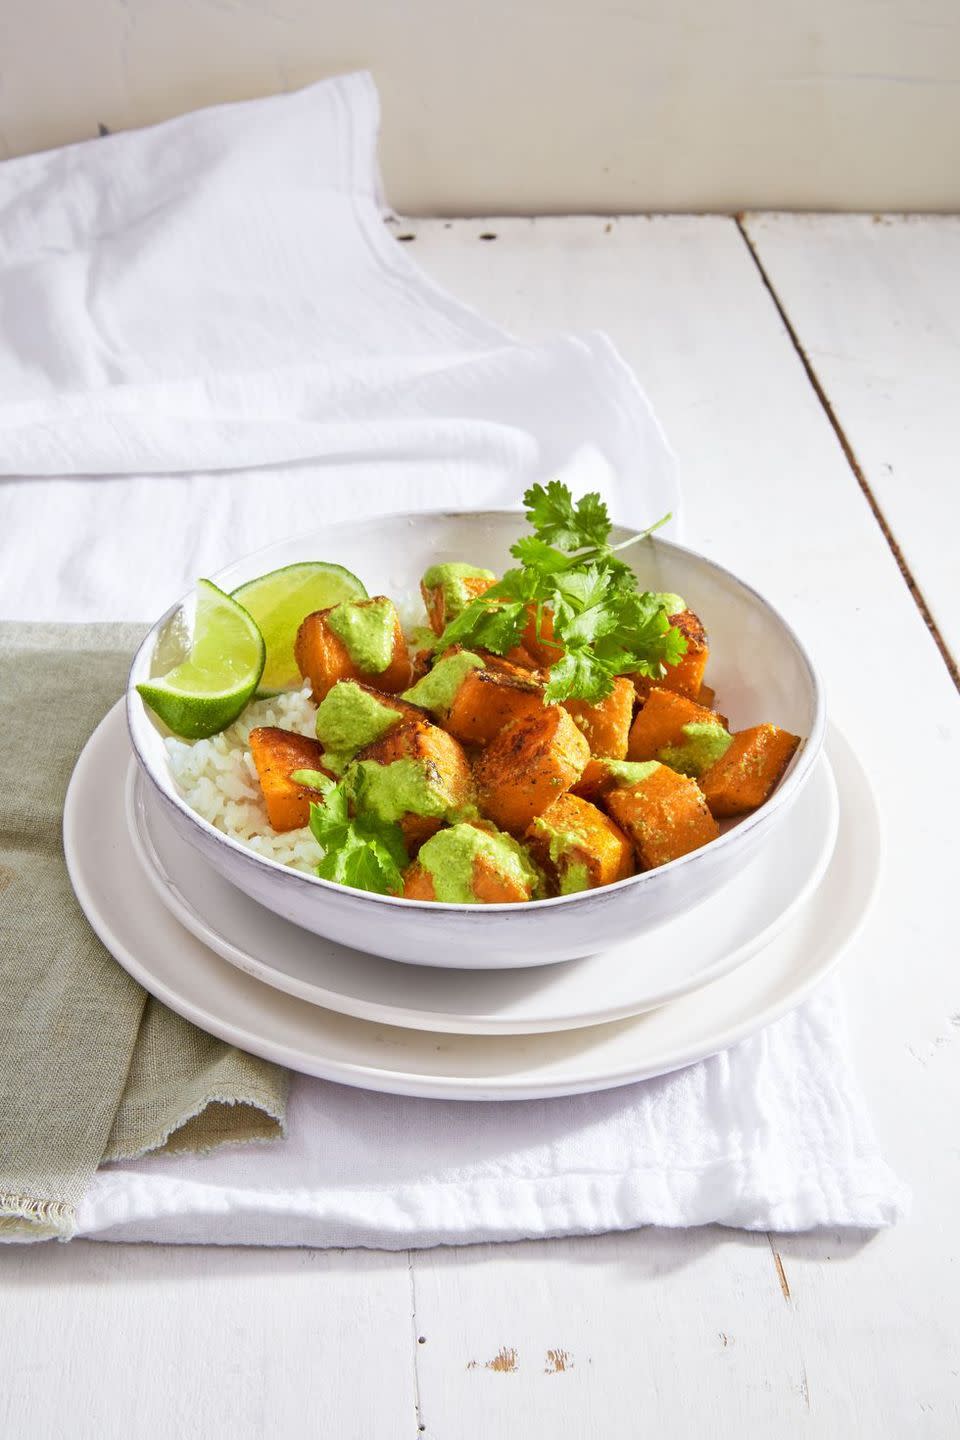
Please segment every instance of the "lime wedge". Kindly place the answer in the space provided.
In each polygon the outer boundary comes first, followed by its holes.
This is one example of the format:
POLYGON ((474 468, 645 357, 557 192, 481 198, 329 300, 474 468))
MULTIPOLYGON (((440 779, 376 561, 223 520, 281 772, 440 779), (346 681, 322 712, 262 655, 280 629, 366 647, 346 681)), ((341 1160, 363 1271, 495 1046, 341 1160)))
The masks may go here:
POLYGON ((241 603, 258 625, 266 646, 266 663, 260 682, 260 693, 269 695, 300 686, 301 678, 294 656, 294 644, 300 624, 308 614, 346 601, 368 598, 364 585, 356 576, 341 566, 320 561, 298 563, 272 571, 241 586, 233 592, 233 598, 241 603))
POLYGON ((175 734, 189 739, 205 738, 226 728, 238 717, 257 688, 265 663, 265 643, 254 620, 240 604, 209 581, 200 579, 197 586, 196 613, 189 653, 172 671, 136 686, 143 699, 175 734))

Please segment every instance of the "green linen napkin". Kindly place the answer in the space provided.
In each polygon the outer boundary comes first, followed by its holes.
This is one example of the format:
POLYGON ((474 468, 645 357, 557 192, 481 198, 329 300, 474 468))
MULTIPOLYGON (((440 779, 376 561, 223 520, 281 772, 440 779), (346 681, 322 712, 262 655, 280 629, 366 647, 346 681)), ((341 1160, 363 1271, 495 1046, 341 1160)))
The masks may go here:
POLYGON ((143 628, 117 625, 69 626, 2 624, 0 628, 0 1240, 68 1238, 75 1230, 77 1206, 100 1163, 160 1151, 205 1151, 221 1144, 281 1138, 289 1076, 281 1069, 211 1038, 155 1001, 121 969, 91 930, 72 892, 62 855, 61 824, 63 800, 73 766, 91 732, 124 690, 129 661, 143 628))

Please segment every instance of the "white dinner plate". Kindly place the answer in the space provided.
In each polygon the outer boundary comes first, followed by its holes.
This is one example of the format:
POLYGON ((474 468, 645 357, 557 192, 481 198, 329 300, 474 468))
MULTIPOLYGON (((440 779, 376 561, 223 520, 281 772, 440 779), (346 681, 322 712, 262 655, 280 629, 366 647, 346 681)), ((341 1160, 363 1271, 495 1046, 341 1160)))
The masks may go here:
POLYGON ((117 766, 117 738, 124 721, 116 710, 105 719, 83 751, 71 781, 64 809, 64 852, 75 892, 94 929, 125 969, 157 998, 201 1028, 244 1049, 304 1073, 373 1090, 438 1098, 492 1100, 540 1098, 609 1088, 674 1070, 731 1046, 797 1005, 834 965, 861 925, 877 880, 881 852, 879 822, 869 783, 851 749, 834 731, 827 746, 839 791, 840 826, 837 847, 821 886, 787 928, 769 946, 725 976, 653 1011, 609 1024, 536 1035, 466 1036, 405 1029, 337 1014, 270 987, 227 963, 183 928, 160 901, 133 854, 125 817, 123 768, 117 766))
MULTIPOLYGON (((734 969, 774 938, 819 885, 834 848, 838 824, 837 792, 829 762, 824 755, 785 825, 771 835, 763 851, 721 892, 659 927, 605 952, 564 964, 514 970, 457 970, 397 963, 337 944, 276 915, 239 891, 183 843, 132 759, 128 762, 126 799, 129 833, 148 880, 176 919, 217 954, 264 983, 340 1013, 412 1028, 468 1034, 531 1034, 610 1022, 654 1008, 734 969)), ((121 768, 130 751, 122 734, 118 739, 116 764, 121 768)))

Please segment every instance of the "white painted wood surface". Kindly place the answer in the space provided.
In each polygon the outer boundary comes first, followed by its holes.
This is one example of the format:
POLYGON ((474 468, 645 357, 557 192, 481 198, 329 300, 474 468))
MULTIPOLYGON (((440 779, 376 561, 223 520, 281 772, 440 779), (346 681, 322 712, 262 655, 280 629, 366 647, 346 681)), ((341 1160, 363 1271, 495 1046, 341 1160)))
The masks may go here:
POLYGON ((413 222, 396 227, 435 277, 522 335, 596 324, 612 333, 648 388, 680 457, 690 539, 754 581, 789 612, 821 659, 835 718, 857 742, 874 777, 886 819, 889 861, 876 908, 845 966, 853 1044, 886 1152, 916 1192, 914 1219, 889 1234, 768 1237, 720 1231, 656 1232, 399 1255, 169 1250, 116 1246, 37 1247, 0 1254, 0 1434, 13 1440, 71 1437, 387 1437, 619 1437, 955 1435, 960 1427, 960 1305, 956 1289, 960 992, 956 941, 944 901, 957 881, 951 810, 959 801, 952 743, 960 728, 955 690, 735 222, 723 219, 413 222), (909 662, 911 725, 886 708, 904 658, 909 662))
POLYGON ((955 661, 960 659, 960 549, 948 537, 960 535, 960 217, 761 214, 746 216, 744 225, 767 276, 788 316, 874 495, 892 527, 955 661))

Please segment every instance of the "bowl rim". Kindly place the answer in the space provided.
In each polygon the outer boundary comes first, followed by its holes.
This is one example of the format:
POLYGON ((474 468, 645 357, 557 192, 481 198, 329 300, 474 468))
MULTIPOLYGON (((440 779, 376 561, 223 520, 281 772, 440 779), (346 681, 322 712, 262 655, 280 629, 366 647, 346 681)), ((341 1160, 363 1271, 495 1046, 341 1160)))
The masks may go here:
MULTIPOLYGON (((266 856, 226 834, 193 810, 172 784, 170 790, 161 784, 138 740, 137 721, 152 724, 146 705, 136 688, 135 674, 149 656, 163 627, 191 600, 193 589, 180 597, 152 625, 137 648, 128 670, 125 711, 128 734, 136 761, 163 801, 172 806, 203 834, 245 862, 255 864, 284 878, 285 883, 331 891, 373 904, 395 906, 426 913, 441 911, 480 916, 496 913, 522 914, 559 906, 596 902, 598 897, 649 883, 666 873, 673 873, 721 847, 728 848, 790 804, 810 775, 824 743, 826 716, 823 685, 807 648, 783 614, 752 585, 714 559, 692 548, 654 533, 641 543, 694 557, 743 590, 776 619, 792 643, 805 668, 813 700, 814 716, 810 734, 803 739, 790 769, 769 800, 711 843, 665 864, 602 887, 529 901, 478 905, 455 902, 428 901, 374 893, 309 874, 266 856)), ((476 510, 466 507, 387 512, 364 518, 344 520, 305 533, 305 540, 316 534, 389 522, 417 521, 522 519, 521 508, 476 510)), ((225 565, 209 577, 217 585, 225 575, 291 543, 300 537, 289 536, 254 550, 225 565)), ((615 522, 612 531, 637 532, 615 522)))

